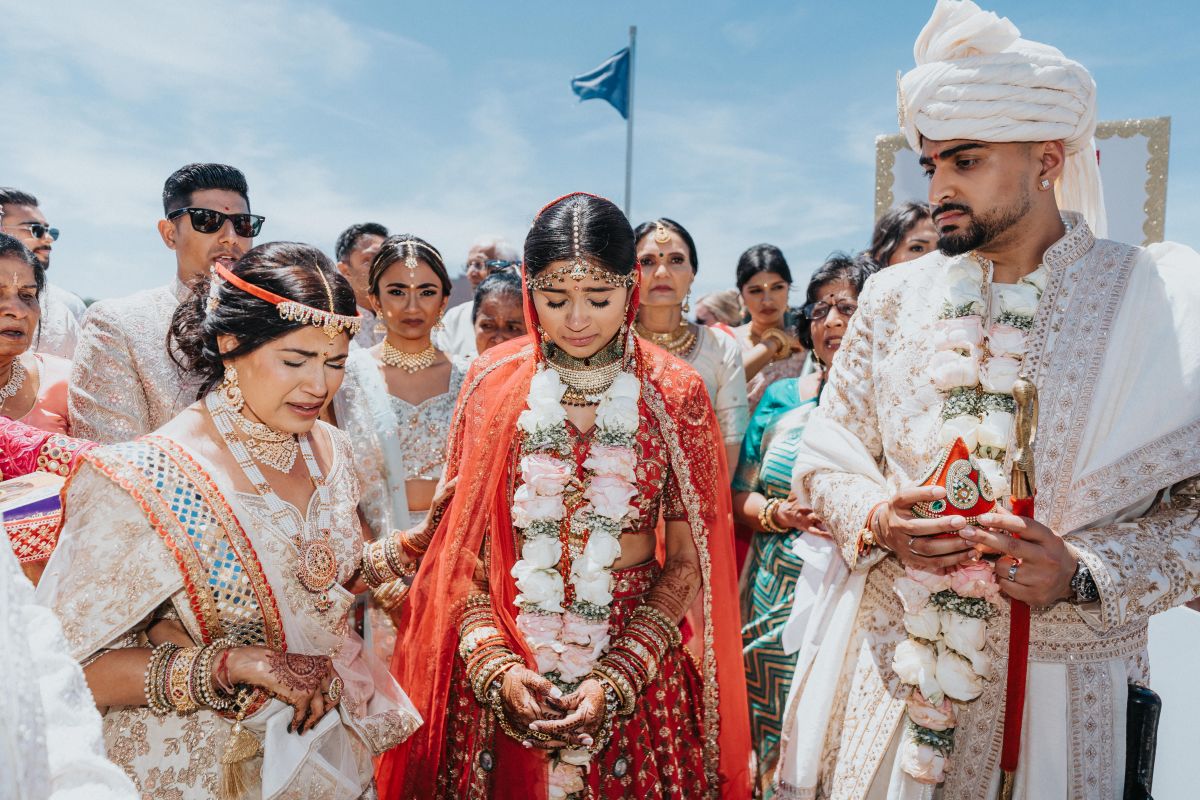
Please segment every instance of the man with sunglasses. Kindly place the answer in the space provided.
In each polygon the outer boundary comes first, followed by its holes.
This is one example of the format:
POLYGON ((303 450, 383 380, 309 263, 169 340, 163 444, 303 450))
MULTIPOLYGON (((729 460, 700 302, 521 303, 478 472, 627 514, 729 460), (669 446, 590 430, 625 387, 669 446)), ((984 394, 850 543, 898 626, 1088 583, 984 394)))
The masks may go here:
POLYGON ((69 402, 74 434, 103 443, 127 441, 154 430, 195 400, 197 386, 183 384, 166 346, 168 329, 175 309, 197 279, 207 276, 214 262, 229 267, 251 248, 265 218, 250 213, 247 181, 240 170, 223 164, 200 163, 183 166, 166 180, 163 191, 164 218, 157 223, 158 231, 166 247, 175 253, 175 274, 168 284, 122 298, 98 301, 90 308, 83 325, 71 379, 69 402))
MULTIPOLYGON (((80 323, 87 309, 79 296, 48 282, 41 298, 41 325, 33 347, 36 352, 72 359, 80 331, 80 323)), ((59 238, 59 229, 50 226, 40 209, 37 198, 30 194, 11 187, 0 187, 0 231, 15 237, 25 245, 48 272, 53 244, 59 238)))
POLYGON ((466 275, 471 285, 472 297, 446 311, 442 321, 443 331, 434 331, 433 344, 445 352, 455 355, 470 357, 477 355, 472 314, 474 290, 490 275, 506 269, 519 268, 520 264, 518 252, 510 243, 498 237, 489 237, 478 240, 469 250, 465 267, 466 275))

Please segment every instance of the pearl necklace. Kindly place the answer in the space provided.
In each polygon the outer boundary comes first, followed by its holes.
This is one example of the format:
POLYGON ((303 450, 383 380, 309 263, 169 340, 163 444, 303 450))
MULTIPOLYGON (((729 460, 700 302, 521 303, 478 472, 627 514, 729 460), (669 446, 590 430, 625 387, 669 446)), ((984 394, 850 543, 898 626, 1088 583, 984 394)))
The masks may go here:
POLYGON ((309 434, 298 437, 298 444, 317 494, 317 533, 313 536, 305 536, 306 518, 297 526, 294 514, 288 513, 295 509, 280 498, 258 467, 246 446, 236 434, 234 421, 241 415, 230 407, 217 392, 211 392, 204 400, 214 424, 247 480, 266 504, 273 520, 295 544, 299 553, 299 567, 295 575, 306 590, 318 596, 314 605, 319 614, 326 611, 334 605, 328 591, 335 585, 338 571, 338 560, 331 543, 331 509, 330 490, 312 452, 309 434))
POLYGON ((233 421, 248 438, 247 448, 254 459, 282 473, 289 473, 294 466, 299 450, 297 439, 293 434, 276 430, 263 423, 250 420, 242 414, 233 412, 233 421))
POLYGON ((0 388, 0 405, 17 394, 25 382, 28 373, 24 366, 20 361, 18 357, 12 361, 10 378, 6 384, 0 388))
POLYGON ((423 350, 417 353, 408 353, 395 348, 386 339, 382 346, 380 360, 386 365, 402 369, 408 373, 412 374, 429 367, 436 361, 438 350, 431 344, 423 350))
POLYGON ((677 356, 683 357, 689 354, 696 344, 698 337, 686 320, 681 320, 677 328, 673 331, 665 333, 654 332, 647 329, 639 322, 635 323, 635 329, 638 335, 677 356))

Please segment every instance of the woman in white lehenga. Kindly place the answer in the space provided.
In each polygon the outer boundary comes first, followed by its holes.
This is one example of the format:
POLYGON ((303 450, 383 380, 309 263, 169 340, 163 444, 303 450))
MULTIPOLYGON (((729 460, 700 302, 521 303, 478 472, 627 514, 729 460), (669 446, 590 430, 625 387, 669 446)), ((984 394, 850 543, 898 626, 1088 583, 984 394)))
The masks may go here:
POLYGON ((60 616, 71 652, 81 663, 103 717, 107 754, 133 779, 142 795, 187 798, 356 798, 373 795, 372 757, 403 741, 422 721, 383 665, 373 662, 346 623, 353 596, 346 587, 360 568, 362 546, 351 448, 345 434, 317 420, 339 386, 351 336, 359 325, 352 291, 321 252, 304 245, 274 242, 251 250, 231 269, 216 263, 211 282, 179 307, 172 322, 171 341, 183 370, 202 383, 201 399, 148 437, 89 451, 65 489, 64 528, 38 594, 60 616))
MULTIPOLYGON (((446 462, 445 452, 457 396, 465 374, 465 363, 452 359, 433 345, 430 337, 446 308, 452 285, 439 251, 423 240, 410 235, 396 235, 385 240, 369 269, 368 290, 380 324, 386 328, 385 340, 370 349, 355 349, 347 360, 345 381, 334 402, 338 426, 349 435, 355 454, 355 466, 362 490, 360 509, 373 539, 381 539, 395 530, 410 531, 424 552, 429 534, 423 526, 446 462)), ((386 663, 392 658, 396 635, 388 610, 396 608, 405 594, 402 582, 379 591, 367 611, 365 635, 373 652, 386 663)))

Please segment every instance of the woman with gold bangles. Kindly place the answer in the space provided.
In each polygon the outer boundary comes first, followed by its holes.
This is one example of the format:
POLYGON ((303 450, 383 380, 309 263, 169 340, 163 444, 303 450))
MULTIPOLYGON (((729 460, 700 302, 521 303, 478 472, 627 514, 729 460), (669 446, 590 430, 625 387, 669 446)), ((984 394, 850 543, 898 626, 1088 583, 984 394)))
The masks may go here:
POLYGON ((806 352, 787 323, 788 297, 792 283, 790 269, 780 249, 771 244, 760 244, 747 249, 739 259, 736 271, 736 283, 751 321, 732 330, 741 345, 747 383, 749 410, 753 413, 767 386, 779 379, 799 377, 804 369, 806 352))
POLYGON ((694 239, 679 223, 665 217, 640 224, 634 231, 641 274, 642 298, 635 327, 638 335, 691 364, 701 376, 715 412, 725 446, 728 465, 734 465, 748 420, 746 379, 740 348, 736 340, 723 332, 689 322, 683 316, 688 310, 688 298, 699 266, 694 239))
MULTIPOLYGON (((369 299, 386 334, 382 342, 368 350, 355 349, 347 360, 346 379, 335 403, 336 420, 355 445, 355 466, 362 489, 361 511, 373 539, 380 539, 394 530, 411 530, 418 539, 424 535, 418 527, 426 517, 444 468, 445 448, 455 403, 465 372, 464 366, 433 346, 431 337, 445 310, 452 286, 439 251, 423 239, 407 234, 388 237, 371 263, 368 278, 369 299)), ((377 594, 367 616, 366 637, 376 655, 390 661, 395 641, 395 628, 385 611, 395 608, 404 594, 399 584, 377 594)))
POLYGON ((371 759, 405 739, 422 722, 395 681, 346 626, 361 562, 362 541, 353 450, 345 434, 318 419, 340 386, 350 341, 361 325, 352 290, 323 253, 308 245, 276 241, 250 250, 230 268, 217 261, 173 314, 168 341, 184 378, 198 389, 197 401, 153 433, 129 442, 91 448, 80 459, 63 492, 64 526, 38 589, 38 600, 61 618, 72 657, 79 660, 102 716, 106 753, 133 780, 140 796, 190 800, 275 798, 303 794, 346 800, 373 796, 371 759))
MULTIPOLYGON (((616 205, 591 195, 573 194, 555 201, 537 215, 525 241, 523 268, 528 336, 488 349, 474 361, 458 403, 445 474, 457 487, 438 525, 401 612, 401 641, 392 667, 412 688, 429 723, 422 734, 382 758, 378 773, 380 798, 465 798, 557 800, 678 797, 741 800, 750 796, 750 747, 729 521, 731 517, 720 434, 703 384, 693 368, 633 335, 639 293, 633 230, 616 205), (696 601, 696 658, 683 650, 678 622, 696 601)), ((363 577, 374 586, 412 568, 406 547, 393 536, 366 548, 363 577)))

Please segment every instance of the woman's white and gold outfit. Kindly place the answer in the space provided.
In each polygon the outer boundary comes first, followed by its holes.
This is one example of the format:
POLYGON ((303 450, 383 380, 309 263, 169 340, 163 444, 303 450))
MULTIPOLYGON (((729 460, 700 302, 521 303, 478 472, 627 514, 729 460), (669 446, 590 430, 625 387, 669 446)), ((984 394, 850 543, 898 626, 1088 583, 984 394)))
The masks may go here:
MULTIPOLYGON (((358 568, 361 540, 356 513, 359 491, 350 442, 343 432, 319 422, 312 435, 331 439, 333 458, 325 480, 325 500, 318 489, 304 512, 289 504, 272 514, 266 496, 237 491, 228 470, 218 468, 185 445, 160 434, 90 451, 64 491, 64 528, 39 590, 39 598, 61 618, 71 654, 86 664, 110 649, 147 646, 146 630, 160 618, 176 618, 197 644, 229 636, 238 645, 260 645, 291 653, 329 656, 344 686, 340 704, 303 736, 286 731, 294 710, 278 699, 265 699, 247 711, 243 725, 256 738, 258 753, 243 763, 250 798, 355 798, 373 795, 372 758, 404 740, 422 721, 385 666, 372 660, 346 622, 354 597, 342 587, 358 568), (318 535, 336 558, 336 581, 320 594, 306 588, 300 548, 318 535)), ((159 716, 145 706, 104 708, 104 737, 108 755, 134 780, 143 796, 218 797, 224 755, 234 720, 205 707, 185 715, 159 716)))
MULTIPOLYGON (((406 482, 410 480, 440 480, 446 461, 446 446, 456 402, 466 371, 463 361, 452 358, 448 390, 414 405, 389 393, 378 360, 365 350, 355 348, 348 357, 345 380, 335 399, 335 410, 339 426, 348 434, 354 449, 354 466, 362 491, 359 507, 374 539, 378 540, 394 530, 406 530, 418 525, 426 518, 427 510, 412 510, 407 503, 406 482)), ((396 639, 395 626, 389 615, 372 602, 366 609, 364 633, 373 653, 384 663, 390 662, 396 639)))

